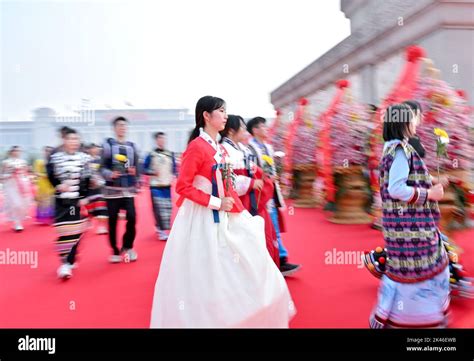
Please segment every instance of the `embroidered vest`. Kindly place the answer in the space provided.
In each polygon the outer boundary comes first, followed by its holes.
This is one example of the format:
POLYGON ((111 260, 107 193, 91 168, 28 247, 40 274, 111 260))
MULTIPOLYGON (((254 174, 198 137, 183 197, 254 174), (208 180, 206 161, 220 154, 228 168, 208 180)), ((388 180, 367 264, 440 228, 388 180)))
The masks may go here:
POLYGON ((426 192, 432 185, 429 173, 422 159, 410 144, 403 142, 390 145, 384 150, 380 166, 380 192, 382 200, 383 216, 382 220, 384 238, 387 250, 386 275, 393 280, 402 283, 412 283, 430 279, 444 270, 448 261, 441 242, 437 225, 440 215, 437 203, 426 199, 426 192), (396 151, 401 146, 407 157, 409 165, 409 173, 407 185, 417 189, 418 194, 424 194, 424 197, 406 202, 391 197, 388 191, 389 179, 389 171, 394 159, 396 151))

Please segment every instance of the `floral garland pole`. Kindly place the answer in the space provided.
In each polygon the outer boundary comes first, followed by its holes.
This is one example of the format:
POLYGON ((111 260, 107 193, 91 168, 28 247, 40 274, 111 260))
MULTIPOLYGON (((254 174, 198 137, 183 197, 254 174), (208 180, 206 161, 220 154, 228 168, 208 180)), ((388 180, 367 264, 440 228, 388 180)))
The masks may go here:
POLYGON ((309 101, 305 98, 300 98, 296 109, 296 113, 293 120, 293 113, 290 112, 289 123, 287 129, 284 145, 284 150, 283 172, 281 180, 284 187, 284 192, 286 197, 290 196, 290 190, 295 188, 295 179, 293 179, 293 173, 295 164, 294 159, 298 160, 301 159, 300 153, 300 149, 302 137, 309 136, 309 132, 299 129, 307 126, 309 120, 308 117, 309 116, 308 107, 309 101))
POLYGON ((292 160, 294 176, 293 188, 296 199, 294 205, 298 207, 317 207, 322 201, 318 197, 317 189, 315 193, 315 185, 317 182, 317 176, 318 170, 316 152, 318 141, 318 134, 319 132, 318 123, 312 112, 308 102, 304 107, 299 115, 300 118, 298 127, 296 129, 294 139, 292 145, 293 149, 292 156, 292 160))
POLYGON ((295 135, 291 146, 293 149, 291 162, 292 160, 293 167, 301 167, 314 166, 316 163, 316 155, 315 155, 317 140, 317 133, 318 131, 316 119, 312 115, 310 111, 309 102, 305 104, 305 105, 302 111, 301 118, 298 122, 298 126, 296 128, 295 135))
POLYGON ((285 140, 285 150, 286 156, 285 167, 285 171, 292 173, 291 172, 294 164, 293 160, 295 148, 294 143, 299 127, 303 123, 304 119, 304 115, 306 112, 306 108, 309 102, 306 98, 301 98, 298 102, 298 106, 296 112, 295 118, 291 120, 288 127, 288 131, 287 136, 285 140))
POLYGON ((319 134, 318 151, 321 162, 321 169, 320 174, 324 181, 325 199, 326 203, 324 208, 328 210, 334 210, 335 204, 335 194, 336 192, 332 168, 332 155, 333 151, 330 140, 331 128, 331 121, 340 103, 345 92, 345 89, 349 87, 350 83, 346 79, 341 79, 336 82, 337 91, 327 109, 320 117, 321 128, 319 134))

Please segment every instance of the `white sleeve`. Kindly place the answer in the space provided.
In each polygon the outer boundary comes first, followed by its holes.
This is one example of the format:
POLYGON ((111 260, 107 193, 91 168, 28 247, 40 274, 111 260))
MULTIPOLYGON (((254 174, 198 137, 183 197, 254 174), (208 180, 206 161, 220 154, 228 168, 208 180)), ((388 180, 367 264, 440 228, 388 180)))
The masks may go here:
POLYGON ((207 207, 215 210, 219 210, 221 207, 222 200, 219 198, 211 195, 210 198, 209 203, 207 207))
POLYGON ((408 176, 410 171, 407 157, 403 150, 399 147, 396 151, 394 159, 389 171, 389 182, 388 189, 389 195, 393 198, 398 199, 404 201, 409 201, 413 197, 415 190, 413 187, 407 185, 408 176))

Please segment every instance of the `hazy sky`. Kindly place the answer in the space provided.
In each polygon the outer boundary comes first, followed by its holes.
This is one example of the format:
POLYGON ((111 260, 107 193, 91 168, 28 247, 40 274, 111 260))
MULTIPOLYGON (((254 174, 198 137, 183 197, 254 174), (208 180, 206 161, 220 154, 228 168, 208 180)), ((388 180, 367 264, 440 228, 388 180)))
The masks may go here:
POLYGON ((204 95, 215 95, 226 99, 229 112, 249 116, 274 114, 269 93, 350 34, 349 21, 339 9, 340 0, 233 0, 77 1, 12 1, 0 0, 0 46, 1 87, 0 120, 28 120, 34 107, 46 106, 62 112, 76 108, 83 98, 89 98, 100 109, 107 105, 118 108, 125 108, 124 101, 128 101, 136 108, 166 108, 187 107, 192 112, 198 98, 204 95))

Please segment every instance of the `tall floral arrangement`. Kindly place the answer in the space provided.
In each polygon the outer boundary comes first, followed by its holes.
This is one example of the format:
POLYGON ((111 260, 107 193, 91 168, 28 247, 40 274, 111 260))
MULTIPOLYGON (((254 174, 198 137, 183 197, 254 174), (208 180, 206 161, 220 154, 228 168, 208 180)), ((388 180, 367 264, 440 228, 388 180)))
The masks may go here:
POLYGON ((428 68, 419 78, 413 98, 421 104, 424 116, 422 121, 417 129, 417 133, 421 140, 426 151, 425 162, 428 168, 433 172, 437 170, 438 166, 445 170, 456 169, 469 169, 471 161, 474 157, 471 141, 470 124, 470 112, 466 100, 461 93, 456 91, 446 82, 440 79, 439 71, 433 68, 431 63, 428 61, 428 68), (439 136, 434 132, 435 128, 439 128, 444 130, 449 134, 450 144, 449 158, 445 157, 438 159, 437 154, 437 141, 439 136))
POLYGON ((293 158, 292 160, 294 165, 297 166, 307 165, 316 163, 316 159, 317 129, 316 119, 311 117, 310 113, 306 111, 302 122, 296 131, 293 143, 293 158))
POLYGON ((368 138, 373 125, 370 120, 370 116, 369 109, 364 105, 352 101, 350 94, 346 94, 342 101, 339 105, 332 119, 331 124, 330 139, 332 151, 332 167, 346 167, 354 165, 363 165, 367 164, 367 152, 368 138))

